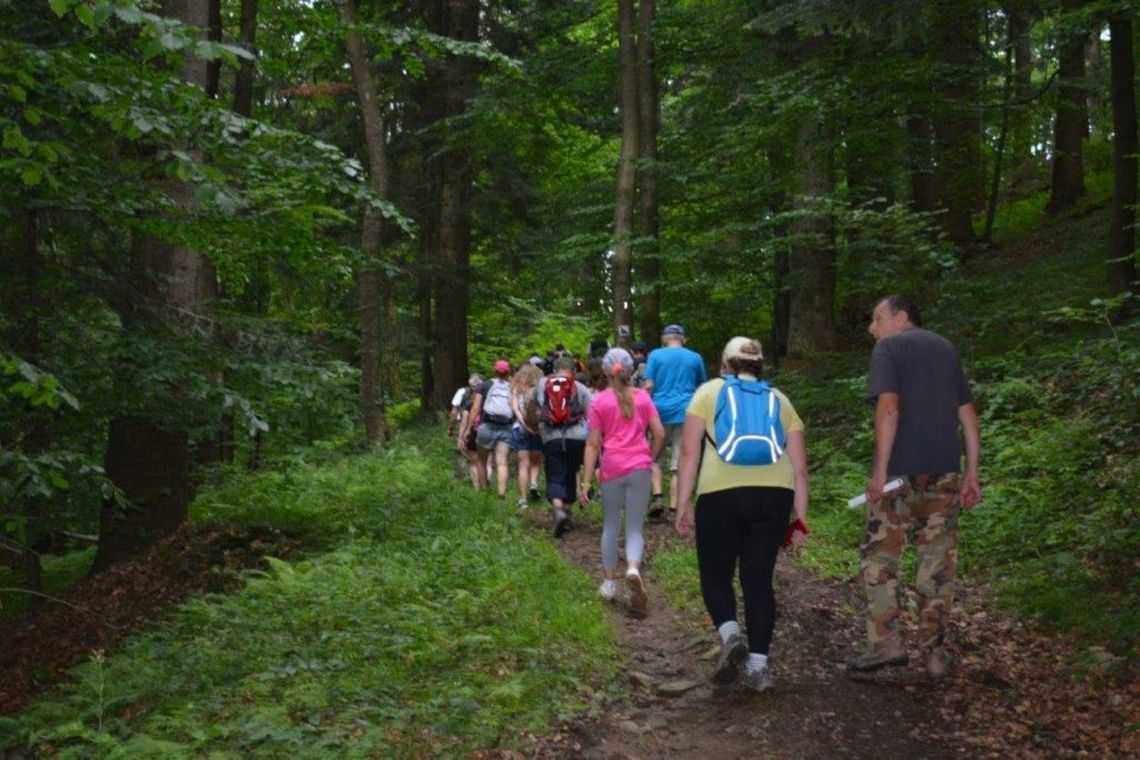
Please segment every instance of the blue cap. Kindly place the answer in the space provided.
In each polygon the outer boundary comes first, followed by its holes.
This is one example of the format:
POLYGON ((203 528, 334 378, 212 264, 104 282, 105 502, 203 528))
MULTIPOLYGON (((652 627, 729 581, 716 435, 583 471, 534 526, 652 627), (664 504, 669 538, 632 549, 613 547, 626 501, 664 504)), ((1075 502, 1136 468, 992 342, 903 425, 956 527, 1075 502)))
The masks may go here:
POLYGON ((662 335, 671 335, 684 336, 685 334, 684 328, 678 324, 671 324, 663 328, 662 335))

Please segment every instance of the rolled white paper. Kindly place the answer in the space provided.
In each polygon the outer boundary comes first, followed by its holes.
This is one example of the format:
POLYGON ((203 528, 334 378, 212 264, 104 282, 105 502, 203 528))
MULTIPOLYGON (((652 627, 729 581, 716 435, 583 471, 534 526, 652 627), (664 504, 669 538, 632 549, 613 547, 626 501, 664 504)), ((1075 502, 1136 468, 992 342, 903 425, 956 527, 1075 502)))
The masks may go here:
MULTIPOLYGON (((883 489, 884 494, 894 491, 901 487, 904 483, 903 479, 898 478, 886 483, 883 489)), ((866 503, 866 494, 862 493, 848 500, 847 504, 849 508, 857 507, 866 503)))

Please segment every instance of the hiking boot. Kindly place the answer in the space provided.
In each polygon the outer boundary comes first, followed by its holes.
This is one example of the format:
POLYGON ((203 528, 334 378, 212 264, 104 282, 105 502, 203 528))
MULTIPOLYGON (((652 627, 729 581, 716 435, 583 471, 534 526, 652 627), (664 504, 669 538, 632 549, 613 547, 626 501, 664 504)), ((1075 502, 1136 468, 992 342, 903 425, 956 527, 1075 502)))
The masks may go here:
POLYGON ((619 588, 617 580, 613 579, 605 579, 600 586, 598 590, 600 595, 606 602, 611 602, 615 600, 619 592, 619 588))
POLYGON ((723 644, 716 668, 712 677, 713 682, 718 685, 725 686, 733 683, 736 679, 741 666, 747 659, 749 654, 748 646, 742 634, 736 632, 723 644))
POLYGON ((655 494, 652 497, 647 515, 650 518, 656 519, 663 515, 665 508, 665 503, 663 494, 655 494))
POLYGON ((927 654, 926 667, 928 675, 934 679, 940 679, 946 676, 951 669, 954 663, 954 658, 944 646, 935 646, 929 650, 927 654))
POLYGON ((571 519, 568 513, 562 509, 554 509, 554 526, 553 531, 555 537, 560 538, 572 527, 571 519))
POLYGON ((531 484, 528 491, 528 497, 529 501, 533 502, 537 502, 541 500, 541 495, 537 486, 537 484, 531 484))
POLYGON ((744 683, 747 688, 753 691, 760 693, 774 689, 774 679, 768 666, 766 665, 755 669, 746 669, 744 676, 744 683))
POLYGON ((848 670, 856 672, 871 672, 887 666, 905 666, 908 661, 908 655, 904 650, 897 648, 876 649, 872 648, 866 651, 847 663, 848 670))
POLYGON ((627 571, 625 577, 626 584, 629 591, 631 611, 637 616, 644 616, 646 611, 647 599, 643 582, 638 569, 630 567, 627 571))
POLYGON ((518 510, 523 511, 529 508, 529 501, 525 498, 519 498, 516 504, 518 510))

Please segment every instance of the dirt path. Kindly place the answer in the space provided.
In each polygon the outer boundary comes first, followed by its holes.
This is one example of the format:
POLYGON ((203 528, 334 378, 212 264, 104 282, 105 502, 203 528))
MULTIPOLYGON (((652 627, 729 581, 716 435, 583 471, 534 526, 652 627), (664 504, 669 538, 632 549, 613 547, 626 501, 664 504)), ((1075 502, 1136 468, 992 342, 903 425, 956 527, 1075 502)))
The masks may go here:
MULTIPOLYGON (((994 601, 986 588, 961 583, 948 634, 960 664, 938 685, 928 679, 913 649, 910 666, 859 677, 850 676, 843 665, 862 641, 861 591, 853 581, 821 580, 782 556, 777 566, 778 617, 772 650, 776 690, 760 696, 738 687, 716 694, 707 680, 716 658, 716 635, 698 613, 680 614, 669 605, 656 580, 652 561, 660 549, 679 540, 670 526, 656 522, 648 526, 646 562, 643 571, 648 590, 650 614, 644 621, 629 617, 620 606, 611 610, 629 661, 627 676, 643 673, 650 685, 633 685, 628 700, 612 705, 606 717, 569 726, 562 734, 540 740, 531 755, 545 757, 638 758, 676 757, 883 758, 1140 758, 1140 680, 1135 666, 1140 653, 1111 653, 1103 644, 1085 643, 993 613, 994 601), (667 698, 657 687, 686 679, 698 685, 677 698, 667 698)), ((558 544, 563 556, 593 576, 600 577, 600 529, 595 519, 583 521, 558 544)), ((547 530, 547 518, 537 511, 529 516, 535 530, 547 530)), ((913 641, 914 615, 904 615, 903 620, 913 641)))
MULTIPOLYGON (((670 525, 655 523, 649 526, 645 568, 650 613, 646 619, 632 619, 622 606, 614 605, 613 615, 620 623, 621 644, 629 655, 631 683, 636 672, 650 677, 652 686, 632 685, 629 703, 614 705, 608 717, 572 726, 565 735, 548 739, 542 754, 605 758, 712 757, 764 757, 801 758, 877 756, 881 758, 965 756, 966 748, 947 741, 937 727, 936 692, 918 665, 856 680, 848 676, 843 665, 861 638, 860 618, 849 611, 860 609, 854 584, 818 580, 782 557, 777 565, 779 616, 772 651, 777 689, 760 696, 738 685, 716 693, 707 679, 714 665, 716 637, 711 627, 702 635, 696 621, 686 620, 673 611, 655 581, 652 559, 658 546, 677 540, 670 525), (687 680, 700 684, 678 697, 669 698, 655 691, 661 685, 687 680)), ((599 526, 581 523, 560 542, 560 550, 569 561, 596 576, 600 573, 599 526)), ((531 515, 536 529, 546 527, 545 515, 531 515)))

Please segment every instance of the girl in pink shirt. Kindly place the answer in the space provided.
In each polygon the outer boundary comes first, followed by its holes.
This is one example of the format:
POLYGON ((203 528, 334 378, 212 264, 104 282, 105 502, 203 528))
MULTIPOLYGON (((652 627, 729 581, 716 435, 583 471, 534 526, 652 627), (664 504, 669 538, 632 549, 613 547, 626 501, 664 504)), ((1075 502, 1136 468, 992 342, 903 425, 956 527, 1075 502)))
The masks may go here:
MULTIPOLYGON (((604 576, 599 592, 608 602, 618 596, 617 563, 621 513, 624 506, 627 569, 625 579, 633 612, 638 615, 645 614, 646 596, 639 568, 644 549, 643 529, 650 496, 652 463, 665 444, 665 432, 649 394, 643 390, 630 387, 629 378, 634 369, 632 357, 623 348, 612 348, 603 357, 603 369, 609 381, 608 387, 594 396, 587 415, 589 434, 586 446, 583 471, 589 477, 603 452, 599 476, 604 516, 604 525, 601 542, 604 576), (645 434, 648 430, 652 436, 652 447, 645 434)), ((589 482, 579 483, 578 498, 584 505, 590 503, 589 482)))

